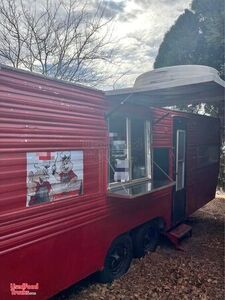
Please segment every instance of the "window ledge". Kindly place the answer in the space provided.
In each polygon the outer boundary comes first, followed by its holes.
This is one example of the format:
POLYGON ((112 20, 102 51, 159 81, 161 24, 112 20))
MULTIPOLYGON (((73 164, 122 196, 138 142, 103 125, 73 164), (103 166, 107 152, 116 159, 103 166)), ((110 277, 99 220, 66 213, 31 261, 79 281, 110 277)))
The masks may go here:
POLYGON ((111 188, 107 193, 109 197, 116 198, 128 199, 132 199, 163 189, 174 186, 176 183, 173 181, 167 180, 159 181, 149 180, 145 180, 145 181, 137 183, 132 183, 128 185, 121 185, 114 188, 111 188))

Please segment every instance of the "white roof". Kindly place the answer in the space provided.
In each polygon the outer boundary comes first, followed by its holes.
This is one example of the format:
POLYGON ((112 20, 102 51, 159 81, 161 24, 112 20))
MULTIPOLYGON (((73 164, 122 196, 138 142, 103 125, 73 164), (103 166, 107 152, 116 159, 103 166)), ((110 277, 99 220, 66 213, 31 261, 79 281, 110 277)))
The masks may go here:
POLYGON ((107 91, 105 93, 107 98, 116 102, 127 101, 130 103, 142 104, 152 106, 168 106, 180 104, 204 103, 220 101, 224 100, 225 92, 225 82, 219 76, 218 71, 213 68, 207 66, 191 65, 182 65, 180 66, 174 66, 157 69, 140 75, 136 80, 133 87, 129 88, 107 91))

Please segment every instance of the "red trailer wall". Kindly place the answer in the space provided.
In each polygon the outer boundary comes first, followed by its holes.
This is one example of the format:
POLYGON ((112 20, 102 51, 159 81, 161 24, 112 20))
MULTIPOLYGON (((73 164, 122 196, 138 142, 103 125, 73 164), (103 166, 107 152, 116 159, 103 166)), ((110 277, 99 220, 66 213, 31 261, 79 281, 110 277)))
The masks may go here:
POLYGON ((30 284, 39 283, 38 299, 43 299, 53 294, 77 280, 96 270, 102 260, 102 246, 99 242, 101 236, 97 230, 102 231, 99 221, 106 216, 105 196, 106 188, 106 156, 107 134, 104 116, 105 108, 105 101, 101 92, 45 79, 41 77, 29 75, 16 71, 0 70, 0 136, 1 140, 0 149, 0 230, 1 234, 0 247, 0 299, 8 299, 10 292, 9 283, 19 284, 24 282, 30 284), (27 189, 26 185, 27 167, 26 152, 82 150, 84 155, 84 178, 83 195, 76 197, 52 202, 26 208, 26 199, 27 189), (94 237, 97 231, 99 236, 94 237))
POLYGON ((220 136, 220 124, 218 119, 210 117, 188 113, 155 108, 153 115, 153 147, 170 147, 170 175, 175 179, 174 168, 174 163, 175 155, 173 147, 173 141, 172 137, 173 133, 173 117, 177 116, 185 118, 187 126, 187 141, 186 154, 187 152, 186 171, 187 203, 186 211, 188 216, 214 198, 216 189, 219 169, 219 161, 203 166, 199 165, 199 147, 203 146, 214 145, 218 147, 218 152, 219 154, 220 136))
MULTIPOLYGON (((161 216, 165 221, 168 229, 170 225, 171 187, 153 194, 131 202, 113 200, 106 197, 107 182, 107 150, 108 134, 106 129, 105 112, 105 101, 101 92, 55 81, 21 72, 2 69, 0 73, 0 115, 1 119, 0 134, 1 139, 0 150, 0 221, 1 225, 0 254, 1 271, 0 276, 0 295, 2 299, 11 299, 10 283, 20 284, 22 283, 39 284, 36 299, 45 299, 103 267, 105 255, 113 239, 117 236, 157 216, 161 216), (56 201, 34 206, 26 207, 27 152, 60 151, 82 150, 84 154, 84 180, 83 195, 74 198, 69 197, 56 201)), ((139 114, 148 115, 143 109, 139 107, 139 114)), ((19 299, 27 298, 24 296, 19 299)))
POLYGON ((219 170, 219 159, 216 163, 205 164, 203 167, 200 163, 199 152, 199 147, 217 146, 218 150, 218 156, 219 158, 220 132, 220 127, 219 120, 214 118, 207 117, 201 116, 189 115, 188 126, 188 130, 187 161, 187 173, 186 177, 187 185, 187 215, 189 215, 204 205, 215 197, 217 182, 219 170))

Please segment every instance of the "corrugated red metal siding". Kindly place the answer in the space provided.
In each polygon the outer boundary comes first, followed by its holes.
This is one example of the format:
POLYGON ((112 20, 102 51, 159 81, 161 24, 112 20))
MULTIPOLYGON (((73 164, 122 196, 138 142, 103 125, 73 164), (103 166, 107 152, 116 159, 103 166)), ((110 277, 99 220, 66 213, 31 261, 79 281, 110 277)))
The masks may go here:
POLYGON ((152 140, 153 144, 151 145, 154 147, 172 147, 173 145, 172 131, 172 127, 173 121, 171 117, 172 113, 167 110, 161 109, 153 109, 154 113, 153 112, 152 125, 153 138, 152 140))
POLYGON ((1 170, 0 179, 0 212, 24 208, 24 197, 26 193, 25 181, 26 175, 26 158, 25 153, 34 151, 86 149, 84 153, 85 169, 84 173, 85 195, 105 191, 105 186, 100 185, 100 181, 99 176, 95 176, 98 172, 101 159, 99 149, 104 149, 106 146, 106 128, 104 118, 104 111, 105 109, 103 95, 99 92, 78 87, 73 88, 64 84, 57 84, 54 82, 39 78, 23 75, 8 71, 0 71, 0 115, 1 119, 0 136, 1 140, 0 149, 0 166, 1 170))
POLYGON ((29 75, 24 73, 2 69, 0 73, 0 136, 1 140, 0 150, 0 257, 2 274, 0 278, 0 296, 7 300, 10 296, 9 283, 34 282, 39 282, 41 286, 38 299, 43 299, 79 279, 96 270, 102 262, 102 253, 96 240, 90 238, 92 227, 97 228, 99 221, 108 216, 105 198, 107 174, 106 163, 107 131, 104 117, 105 109, 105 100, 102 92, 46 79, 41 77, 29 75), (84 180, 83 195, 31 207, 26 207, 26 175, 27 170, 26 153, 34 151, 59 151, 62 150, 84 150, 84 180), (71 270, 69 275, 62 277, 60 286, 52 284, 60 274, 54 274, 54 270, 60 270, 65 262, 62 256, 70 257, 71 270), (84 246, 97 251, 88 254, 88 258, 80 255, 84 250, 84 246), (43 250, 44 240, 48 241, 48 250, 43 250), (89 243, 83 245, 82 240, 89 236, 89 243), (60 248, 67 247, 64 253, 60 252, 60 248), (74 235, 79 237, 71 240, 74 235), (11 254, 15 259, 10 260, 11 254), (52 252, 52 258, 48 257, 52 252), (87 263, 81 262, 86 259, 87 263), (74 269, 77 264, 78 270, 74 269))

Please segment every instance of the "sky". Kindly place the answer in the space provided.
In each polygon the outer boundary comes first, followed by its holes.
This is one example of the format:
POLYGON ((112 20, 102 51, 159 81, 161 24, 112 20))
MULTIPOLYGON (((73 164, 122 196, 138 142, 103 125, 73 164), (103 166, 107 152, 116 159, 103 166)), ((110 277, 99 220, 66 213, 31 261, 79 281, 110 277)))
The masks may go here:
MULTIPOLYGON (((153 69, 153 65, 161 43, 165 34, 171 27, 179 16, 183 13, 185 9, 190 8, 191 0, 56 0, 22 0, 28 13, 34 14, 36 18, 45 12, 47 2, 54 13, 58 3, 64 3, 64 5, 60 5, 60 9, 57 9, 56 25, 62 20, 66 23, 66 18, 70 1, 75 2, 74 14, 75 20, 79 20, 76 13, 86 12, 83 23, 81 22, 78 32, 85 37, 86 31, 85 26, 90 23, 90 29, 94 23, 92 19, 97 20, 99 15, 102 22, 106 22, 106 26, 101 27, 93 37, 93 41, 98 41, 99 38, 106 36, 110 43, 103 48, 103 54, 112 49, 114 55, 111 63, 98 59, 90 61, 94 64, 85 66, 81 71, 90 70, 90 74, 95 73, 92 77, 96 76, 99 79, 106 78, 104 82, 99 80, 96 87, 105 90, 132 87, 136 78, 141 74, 153 69), (105 14, 102 20, 101 10, 96 9, 101 6, 105 14)), ((18 13, 22 12, 21 0, 16 0, 18 13)), ((54 51, 52 60, 48 56, 48 64, 51 66, 56 56, 54 51)), ((79 38, 75 46, 71 47, 71 55, 76 49, 76 45, 79 47, 79 38)), ((39 28, 47 28, 40 21, 39 28)), ((95 50, 95 43, 92 42, 90 48, 95 50)), ((102 53, 97 50, 96 55, 102 57, 102 53)), ((50 36, 49 43, 55 43, 50 36)), ((20 23, 23 29, 24 24, 23 20, 20 23)), ((35 65, 41 64, 38 60, 35 65)), ((90 51, 88 48, 83 53, 90 51)))
POLYGON ((113 17, 112 27, 113 26, 112 37, 118 48, 115 54, 114 63, 109 70, 115 74, 112 79, 107 82, 105 89, 131 87, 133 84, 137 76, 153 69, 153 65, 160 45, 166 32, 167 32, 179 16, 183 13, 185 9, 190 8, 191 0, 112 0, 108 1, 105 1, 106 7, 105 15, 109 18, 113 17))

